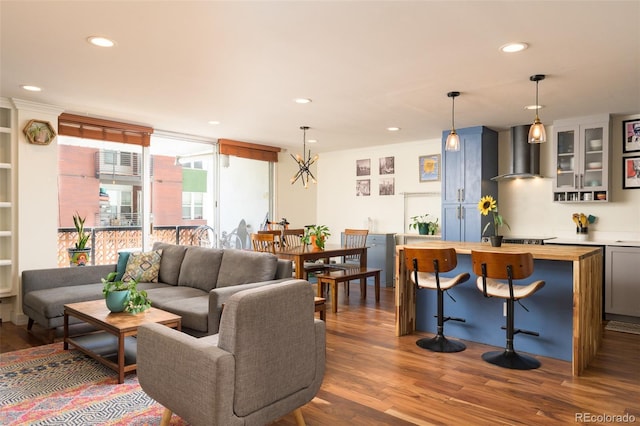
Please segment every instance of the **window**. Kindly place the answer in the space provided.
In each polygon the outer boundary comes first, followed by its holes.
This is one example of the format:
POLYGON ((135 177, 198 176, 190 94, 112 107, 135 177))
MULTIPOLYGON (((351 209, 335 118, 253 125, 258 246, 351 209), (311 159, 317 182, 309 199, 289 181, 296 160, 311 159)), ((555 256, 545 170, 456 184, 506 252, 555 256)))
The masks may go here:
POLYGON ((203 207, 204 203, 204 193, 200 192, 183 192, 182 197, 182 219, 188 220, 203 219, 204 209, 203 207))

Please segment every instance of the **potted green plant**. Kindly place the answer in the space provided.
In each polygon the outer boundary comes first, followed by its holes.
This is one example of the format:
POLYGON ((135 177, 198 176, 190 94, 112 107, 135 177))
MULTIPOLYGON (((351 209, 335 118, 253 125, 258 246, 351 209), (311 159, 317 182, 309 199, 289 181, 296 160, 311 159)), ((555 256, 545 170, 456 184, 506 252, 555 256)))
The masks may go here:
POLYGON ((106 278, 102 278, 103 288, 103 293, 107 306, 111 312, 120 312, 124 311, 135 314, 145 311, 151 307, 151 302, 146 291, 137 289, 137 280, 133 280, 125 282, 120 280, 116 280, 117 272, 110 272, 106 278))
POLYGON ((439 227, 437 218, 433 221, 429 219, 430 214, 424 214, 411 217, 411 222, 409 226, 410 229, 417 229, 420 235, 434 235, 439 227))
POLYGON ((73 216, 73 220, 77 235, 77 239, 73 247, 68 249, 69 258, 70 262, 70 266, 84 266, 88 264, 90 259, 91 248, 86 246, 91 234, 84 231, 84 225, 86 218, 80 216, 77 211, 73 216))
POLYGON ((305 228, 305 232, 301 240, 303 244, 312 245, 314 249, 324 250, 325 245, 325 239, 331 235, 329 229, 326 225, 312 225, 305 228))

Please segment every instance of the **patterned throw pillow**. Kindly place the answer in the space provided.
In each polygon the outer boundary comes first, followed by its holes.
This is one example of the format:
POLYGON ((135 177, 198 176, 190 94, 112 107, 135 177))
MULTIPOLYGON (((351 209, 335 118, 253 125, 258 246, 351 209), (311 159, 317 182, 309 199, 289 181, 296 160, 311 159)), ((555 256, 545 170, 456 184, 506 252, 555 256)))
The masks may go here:
POLYGON ((134 252, 130 254, 122 281, 129 281, 135 279, 139 282, 157 282, 159 273, 162 249, 158 249, 150 252, 134 252))

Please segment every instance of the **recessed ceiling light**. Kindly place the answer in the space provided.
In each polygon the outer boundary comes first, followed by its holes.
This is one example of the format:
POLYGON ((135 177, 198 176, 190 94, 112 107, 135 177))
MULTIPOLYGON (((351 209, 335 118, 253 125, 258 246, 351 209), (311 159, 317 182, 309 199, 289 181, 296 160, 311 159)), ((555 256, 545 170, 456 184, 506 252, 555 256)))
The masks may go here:
POLYGON ((215 120, 212 120, 208 121, 208 124, 213 125, 219 125, 220 123, 220 122, 215 120))
POLYGON ((299 104, 307 104, 312 102, 312 100, 308 98, 296 98, 294 101, 299 104))
POLYGON ((87 38, 88 42, 96 46, 101 47, 113 47, 115 44, 115 42, 107 38, 99 36, 92 36, 87 38))
POLYGON ((21 85, 20 87, 25 90, 35 92, 40 92, 42 89, 39 87, 31 85, 21 85))
POLYGON ((528 44, 524 42, 511 42, 513 43, 508 43, 500 47, 500 50, 505 53, 512 53, 519 52, 528 48, 528 44))
POLYGON ((315 139, 308 139, 307 142, 310 143, 317 143, 317 140, 315 139))
POLYGON ((524 107, 524 109, 529 110, 535 110, 544 108, 544 106, 542 105, 528 105, 524 107))
POLYGON ((395 132, 400 130, 400 128, 398 127, 388 127, 387 130, 391 132, 395 132))

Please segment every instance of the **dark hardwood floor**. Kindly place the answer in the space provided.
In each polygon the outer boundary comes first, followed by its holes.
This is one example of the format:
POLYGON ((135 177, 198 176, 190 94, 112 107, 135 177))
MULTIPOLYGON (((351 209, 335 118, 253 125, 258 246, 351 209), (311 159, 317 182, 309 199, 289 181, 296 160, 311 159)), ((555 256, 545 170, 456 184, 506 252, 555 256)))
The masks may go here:
MULTIPOLYGON (((598 422, 596 416, 634 416, 636 424, 640 422, 640 335, 605 331, 603 344, 596 359, 580 377, 572 377, 569 362, 541 357, 542 367, 532 371, 514 371, 487 364, 481 358, 481 353, 495 348, 469 341, 464 352, 445 354, 429 352, 416 346, 415 340, 430 333, 421 333, 396 338, 394 330, 394 295, 392 289, 382 289, 380 305, 374 302, 373 291, 368 292, 367 301, 361 301, 357 284, 352 284, 349 298, 345 296, 341 286, 339 311, 336 315, 327 309, 327 362, 324 382, 315 399, 302 409, 308 425, 527 425, 555 425, 578 424, 589 418, 591 424, 614 423, 616 419, 598 422)), ((0 353, 43 344, 38 338, 27 332, 25 327, 4 322, 0 328, 0 353)), ((279 425, 295 425, 293 415, 288 415, 273 424, 279 425)))

